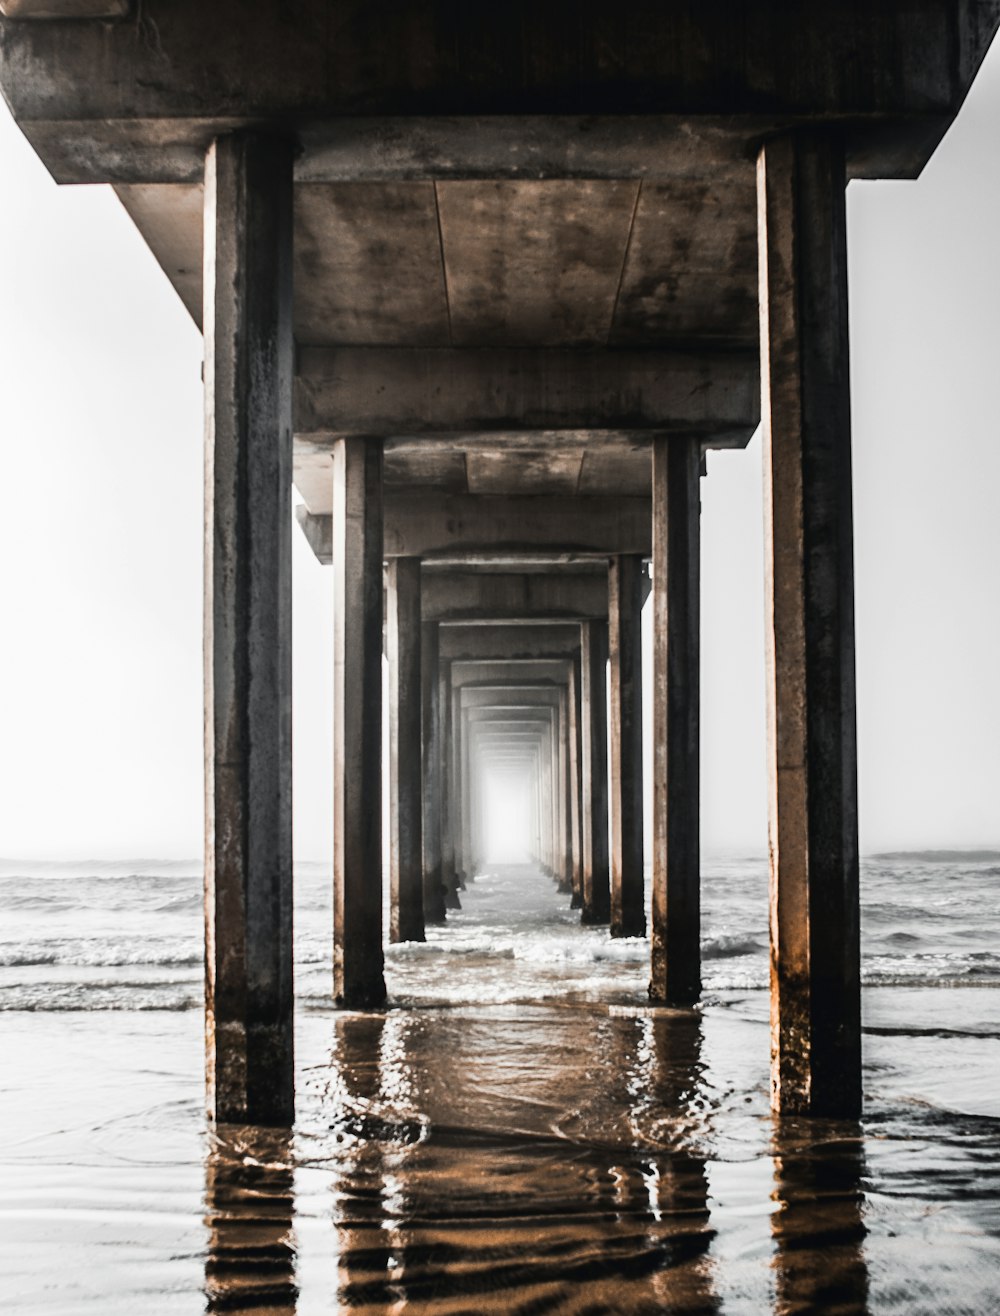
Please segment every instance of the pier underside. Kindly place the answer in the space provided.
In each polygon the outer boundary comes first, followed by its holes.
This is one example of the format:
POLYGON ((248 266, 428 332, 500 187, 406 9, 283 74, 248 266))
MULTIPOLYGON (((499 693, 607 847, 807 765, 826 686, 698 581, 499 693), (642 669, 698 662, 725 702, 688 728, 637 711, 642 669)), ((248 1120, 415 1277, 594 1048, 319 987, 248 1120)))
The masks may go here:
POLYGON ((595 4, 474 6, 309 1, 251 10, 233 0, 206 7, 189 0, 0 0, 0 82, 22 129, 59 182, 110 182, 206 339, 206 912, 209 1108, 217 1121, 284 1125, 292 1120, 290 490, 295 481, 301 530, 330 571, 335 600, 334 989, 338 1004, 376 1011, 386 1003, 382 940, 417 941, 456 908, 482 865, 488 783, 522 783, 530 819, 528 854, 588 925, 608 924, 611 937, 650 937, 650 998, 688 1007, 699 995, 699 489, 709 448, 742 448, 760 423, 765 434, 772 968, 772 1103, 779 1112, 856 1116, 861 1102, 851 468, 845 189, 851 177, 915 177, 952 121, 1000 19, 996 3, 641 3, 616 12, 595 4), (653 830, 644 838, 640 616, 650 590, 653 615, 653 830), (382 855, 382 652, 389 663, 389 854, 382 855), (383 859, 391 892, 389 929, 382 929, 383 859), (653 890, 647 929, 643 854, 651 860, 653 890))

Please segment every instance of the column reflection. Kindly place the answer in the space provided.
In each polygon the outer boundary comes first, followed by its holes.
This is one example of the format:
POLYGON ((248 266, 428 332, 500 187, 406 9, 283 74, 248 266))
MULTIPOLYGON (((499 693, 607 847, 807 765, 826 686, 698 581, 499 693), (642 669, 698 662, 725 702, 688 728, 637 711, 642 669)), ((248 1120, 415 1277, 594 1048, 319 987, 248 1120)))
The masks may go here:
POLYGON ((668 1150, 652 1160, 647 1188, 655 1219, 667 1226, 665 1242, 667 1264, 657 1277, 656 1294, 662 1310, 693 1316, 712 1316, 720 1310, 710 1249, 716 1231, 711 1227, 706 1147, 710 1133, 710 1105, 706 1096, 702 1050, 702 1023, 699 1011, 665 1011, 645 1019, 645 1039, 649 1055, 649 1090, 655 1102, 656 1119, 663 1134, 669 1139, 668 1150))
POLYGON ((390 1218, 392 1214, 389 1149, 395 1141, 393 1119, 384 1099, 387 1086, 384 1061, 387 1020, 385 1014, 341 1017, 336 1022, 337 1047, 335 1063, 338 1076, 336 1134, 344 1150, 335 1186, 334 1220, 337 1238, 338 1302, 344 1309, 385 1310, 405 1299, 396 1272, 401 1268, 390 1218))
POLYGON ((337 1243, 337 1301, 343 1310, 483 1313, 571 1308, 585 1291, 589 1311, 668 1311, 686 1316, 713 1316, 720 1310, 714 1287, 705 1148, 709 1131, 702 1071, 700 1021, 695 1013, 607 1018, 585 1011, 512 1009, 471 1014, 352 1016, 339 1018, 330 1111, 336 1148, 333 1220, 337 1243))
POLYGON ((787 1118, 776 1122, 772 1143, 775 1187, 772 1196, 778 1207, 771 1216, 776 1286, 775 1316, 789 1316, 793 1313, 820 1311, 836 1316, 867 1316, 869 1282, 864 1247, 867 1230, 863 1221, 865 1202, 863 1187, 865 1168, 861 1127, 855 1123, 809 1122, 787 1118))
POLYGON ((205 1291, 208 1312, 268 1312, 275 1316, 295 1316, 298 1292, 295 1280, 295 1245, 292 1225, 294 1210, 293 1168, 290 1131, 220 1125, 214 1130, 206 1161, 205 1221, 209 1232, 205 1269, 205 1291))

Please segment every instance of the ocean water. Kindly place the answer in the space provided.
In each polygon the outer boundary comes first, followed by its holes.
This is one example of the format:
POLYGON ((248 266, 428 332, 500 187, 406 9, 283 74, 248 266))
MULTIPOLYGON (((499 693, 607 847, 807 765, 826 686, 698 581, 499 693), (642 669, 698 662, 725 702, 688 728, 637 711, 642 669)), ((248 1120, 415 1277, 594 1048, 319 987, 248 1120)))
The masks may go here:
POLYGON ((704 1005, 693 1012, 650 1007, 645 992, 648 944, 581 927, 550 881, 526 866, 485 871, 463 896, 464 908, 420 945, 388 948, 389 1010, 366 1016, 330 1008, 330 881, 323 866, 296 870, 297 1125, 289 1135, 204 1126, 201 1071, 201 877, 197 863, 0 863, 0 1307, 13 1313, 335 1312, 1000 1312, 1000 853, 881 855, 862 866, 866 1110, 861 1124, 774 1120, 768 1112, 766 863, 737 856, 705 862, 703 888, 704 1005))

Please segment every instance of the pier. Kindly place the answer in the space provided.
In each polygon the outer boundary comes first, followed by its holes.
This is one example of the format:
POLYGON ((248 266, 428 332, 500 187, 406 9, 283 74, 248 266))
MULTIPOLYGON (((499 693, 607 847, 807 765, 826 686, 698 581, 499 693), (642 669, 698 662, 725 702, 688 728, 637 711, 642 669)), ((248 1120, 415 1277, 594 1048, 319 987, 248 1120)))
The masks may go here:
MULTIPOLYGON (((0 0, 0 84, 21 129, 59 183, 110 183, 204 335, 205 475, 206 1052, 209 1114, 220 1124, 290 1125, 295 1114, 292 967, 291 534, 301 532, 329 572, 335 604, 334 974, 330 1003, 373 1012, 387 1004, 383 941, 419 941, 459 905, 482 860, 484 791, 497 775, 527 782, 531 856, 585 923, 650 940, 649 993, 654 1002, 688 1007, 699 999, 699 490, 712 449, 740 448, 764 428, 769 758, 772 1107, 781 1114, 856 1117, 862 1100, 849 345, 845 191, 850 178, 915 178, 954 119, 1000 21, 994 0, 825 5, 640 3, 617 13, 597 4, 477 6, 306 1, 252 12, 235 0, 0 0), (649 594, 653 611, 653 827, 644 837, 640 613, 649 594), (383 717, 388 717, 389 854, 382 853, 383 717), (652 863, 651 926, 645 926, 644 853, 652 863), (382 873, 391 887, 389 928, 382 927, 382 873)), ((359 1044, 381 1025, 348 1029, 359 1044)))

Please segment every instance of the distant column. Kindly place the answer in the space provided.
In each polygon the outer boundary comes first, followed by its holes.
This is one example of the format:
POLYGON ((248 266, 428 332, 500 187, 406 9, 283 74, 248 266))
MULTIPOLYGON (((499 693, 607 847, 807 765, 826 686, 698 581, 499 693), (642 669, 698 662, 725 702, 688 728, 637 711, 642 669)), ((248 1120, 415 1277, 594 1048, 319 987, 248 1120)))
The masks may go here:
POLYGON ((861 1104, 859 905, 851 468, 845 172, 843 146, 834 136, 817 131, 776 139, 761 149, 757 164, 762 390, 764 441, 770 789, 772 1105, 781 1112, 854 1117, 861 1104))
POLYGON ((420 660, 421 631, 420 558, 391 558, 386 569, 387 607, 387 651, 389 675, 390 885, 390 939, 393 943, 425 940, 424 926, 421 744, 422 694, 420 660))
POLYGON ((653 443, 653 698, 652 941, 650 997, 683 1005, 697 1000, 700 993, 699 754, 700 445, 696 441, 659 438, 653 443))
POLYGON ((383 448, 381 440, 352 436, 335 441, 333 515, 334 633, 334 990, 337 1003, 353 1008, 377 1007, 385 1001, 382 936, 382 593, 383 505, 382 492, 383 448))
POLYGON ((569 717, 567 688, 559 690, 555 743, 558 766, 557 795, 558 888, 562 893, 573 894, 572 828, 569 717))
POLYGON ((579 660, 573 660, 569 665, 569 684, 567 692, 569 763, 569 812, 570 872, 572 893, 571 908, 582 908, 582 857, 580 803, 580 747, 579 660))
POLYGON ((205 543, 205 867, 207 1096, 209 1116, 219 1122, 288 1126, 294 1115, 293 1067, 291 740, 291 558, 290 497, 292 473, 292 143, 260 132, 221 137, 208 150, 205 171, 204 223, 205 543))
POLYGON ((441 732, 440 759, 440 780, 441 858, 445 905, 447 909, 460 909, 456 863, 456 828, 453 777, 453 722, 451 661, 439 659, 439 701, 441 732))
POLYGON ((442 768, 440 679, 439 666, 439 629, 437 621, 422 624, 421 641, 422 736, 421 748, 423 791, 423 906, 425 923, 443 924, 446 917, 442 863, 442 768))
POLYGON ((610 917, 607 742, 607 692, 608 622, 594 620, 583 623, 581 629, 581 678, 582 698, 581 731, 582 851, 582 906, 581 921, 588 924, 607 923, 610 917))
POLYGON ((642 558, 634 555, 622 555, 611 558, 609 574, 609 640, 611 684, 610 732, 611 736, 611 936, 643 936, 646 930, 644 904, 643 861, 642 684, 641 659, 642 558))

